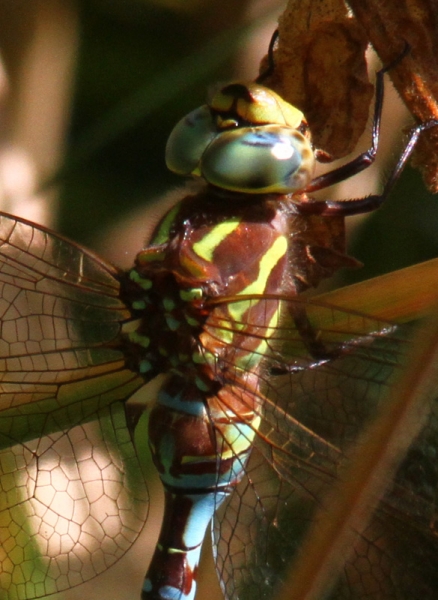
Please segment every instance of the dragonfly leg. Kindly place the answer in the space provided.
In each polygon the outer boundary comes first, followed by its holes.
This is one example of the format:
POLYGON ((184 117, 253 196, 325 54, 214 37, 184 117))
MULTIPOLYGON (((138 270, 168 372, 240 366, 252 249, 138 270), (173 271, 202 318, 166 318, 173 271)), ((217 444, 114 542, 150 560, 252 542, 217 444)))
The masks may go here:
POLYGON ((406 55, 411 48, 406 44, 402 52, 393 62, 376 72, 375 99, 371 144, 370 148, 349 162, 337 168, 327 172, 313 179, 304 191, 307 194, 320 190, 338 183, 352 176, 357 174, 370 166, 375 160, 379 143, 382 112, 384 96, 384 75, 398 64, 406 55))
POLYGON ((264 80, 269 77, 274 73, 275 69, 274 53, 274 49, 279 37, 279 32, 277 28, 272 35, 269 45, 268 50, 267 56, 268 64, 266 68, 256 79, 256 83, 263 83, 264 80))
POLYGON ((413 127, 410 132, 403 152, 392 172, 386 182, 381 194, 371 195, 362 198, 334 201, 318 201, 310 199, 305 202, 300 202, 299 209, 300 214, 317 214, 325 216, 337 215, 338 216, 349 216, 355 214, 361 214, 373 211, 381 206, 392 190, 412 153, 421 134, 429 129, 438 126, 438 119, 433 119, 413 127))
MULTIPOLYGON (((304 306, 290 305, 288 310, 302 341, 314 362, 314 366, 339 358, 343 350, 341 346, 337 348, 328 348, 320 338, 318 332, 313 326, 310 321, 304 306)), ((282 362, 271 368, 271 375, 282 375, 294 371, 301 370, 302 367, 294 365, 286 365, 282 362)), ((306 368, 309 368, 307 363, 306 368)))
MULTIPOLYGON (((363 198, 334 201, 317 201, 309 197, 307 201, 301 202, 299 208, 300 214, 317 214, 325 216, 335 215, 346 216, 370 212, 380 207, 387 197, 394 186, 414 149, 421 133, 438 125, 438 120, 432 119, 417 125, 411 129, 403 152, 387 181, 381 194, 370 195, 363 198)), ((410 46, 406 43, 402 52, 393 62, 379 70, 376 74, 376 90, 371 144, 370 148, 351 161, 312 180, 304 190, 305 195, 320 190, 340 182, 366 169, 374 162, 378 149, 384 94, 384 75, 402 61, 405 56, 410 52, 410 46)))
POLYGON ((328 349, 319 337, 317 332, 309 320, 305 307, 301 306, 290 306, 289 311, 297 329, 306 347, 313 358, 323 360, 334 358, 338 353, 328 349))

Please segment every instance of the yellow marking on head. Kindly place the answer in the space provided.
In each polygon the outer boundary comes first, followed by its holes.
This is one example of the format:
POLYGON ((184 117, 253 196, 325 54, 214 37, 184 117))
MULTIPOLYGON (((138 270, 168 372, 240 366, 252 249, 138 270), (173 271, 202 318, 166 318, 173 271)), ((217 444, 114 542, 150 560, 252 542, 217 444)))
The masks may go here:
POLYGON ((297 128, 304 119, 303 113, 297 108, 286 101, 272 90, 254 82, 247 83, 243 82, 236 82, 226 85, 216 92, 209 104, 212 109, 221 112, 235 111, 236 116, 254 125, 269 124, 287 125, 292 128, 297 128))
POLYGON ((249 103, 243 99, 239 99, 237 106, 237 111, 240 116, 251 123, 256 124, 262 124, 269 123, 282 125, 284 124, 296 129, 304 119, 304 114, 294 106, 290 104, 273 91, 258 84, 254 84, 248 85, 248 89, 252 97, 253 101, 249 103))
MULTIPOLYGON (((274 242, 261 259, 259 265, 259 273, 257 279, 250 284, 238 293, 238 295, 244 295, 263 294, 270 274, 278 262, 285 254, 287 250, 287 240, 285 236, 279 236, 274 242)), ((241 301, 230 304, 228 309, 232 319, 237 322, 241 321, 243 314, 251 307, 251 300, 241 301)))
POLYGON ((240 219, 231 219, 233 220, 226 221, 216 226, 199 241, 193 244, 193 249, 196 254, 208 262, 212 262, 213 258, 213 254, 215 250, 224 239, 230 234, 237 229, 240 223, 240 219))

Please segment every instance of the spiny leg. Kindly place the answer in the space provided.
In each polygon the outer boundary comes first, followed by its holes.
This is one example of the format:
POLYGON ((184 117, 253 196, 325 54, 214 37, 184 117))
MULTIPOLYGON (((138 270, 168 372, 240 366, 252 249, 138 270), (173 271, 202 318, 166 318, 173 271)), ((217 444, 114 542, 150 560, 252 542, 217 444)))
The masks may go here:
POLYGON ((334 201, 319 201, 310 199, 305 202, 301 202, 298 208, 300 214, 318 214, 324 216, 329 216, 333 215, 342 216, 347 216, 371 212, 379 208, 387 198, 401 174, 415 147, 421 133, 438 125, 438 120, 434 119, 429 121, 422 123, 412 128, 408 136, 408 140, 401 156, 386 182, 381 194, 374 194, 363 198, 334 201))
POLYGON ((384 75, 400 63, 410 50, 410 46, 406 44, 402 52, 393 62, 376 72, 376 86, 374 111, 372 131, 372 138, 370 148, 349 162, 333 170, 327 172, 313 179, 304 191, 307 194, 320 190, 338 183, 357 174, 370 166, 375 160, 379 143, 382 112, 384 96, 384 75))

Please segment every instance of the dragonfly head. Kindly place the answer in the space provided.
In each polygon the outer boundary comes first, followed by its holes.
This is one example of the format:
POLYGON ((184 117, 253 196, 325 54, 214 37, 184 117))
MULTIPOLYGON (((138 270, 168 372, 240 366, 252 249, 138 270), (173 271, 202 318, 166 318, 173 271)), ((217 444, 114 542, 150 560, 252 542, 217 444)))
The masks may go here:
MULTIPOLYGON (((297 130, 305 120, 303 113, 293 106, 285 101, 273 91, 257 83, 241 83, 237 82, 225 85, 215 92, 208 104, 211 110, 221 119, 221 115, 229 115, 239 127, 247 126, 274 125, 287 126, 297 130)), ((229 128, 225 119, 225 125, 218 124, 220 128, 229 128)))
POLYGON ((251 194, 262 194, 271 193, 286 194, 301 191, 313 177, 315 159, 304 115, 273 91, 257 83, 230 83, 218 90, 208 103, 191 112, 176 125, 169 138, 166 149, 166 162, 169 169, 179 174, 201 176, 213 185, 229 190, 251 194))

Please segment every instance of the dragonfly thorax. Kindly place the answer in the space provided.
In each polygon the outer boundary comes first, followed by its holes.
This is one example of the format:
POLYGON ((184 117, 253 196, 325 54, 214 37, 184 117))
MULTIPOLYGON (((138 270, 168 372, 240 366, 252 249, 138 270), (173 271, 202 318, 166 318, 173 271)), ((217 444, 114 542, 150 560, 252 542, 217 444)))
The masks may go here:
POLYGON ((179 174, 201 176, 211 184, 228 190, 253 194, 275 193, 282 194, 294 193, 304 189, 313 177, 315 160, 304 115, 271 90, 255 83, 235 83, 222 87, 213 97, 209 103, 191 112, 176 125, 169 138, 166 149, 166 162, 169 169, 179 174))
POLYGON ((199 337, 207 313, 202 307, 202 290, 199 288, 184 290, 179 289, 172 274, 155 274, 151 272, 149 277, 145 277, 133 268, 130 274, 131 279, 139 286, 139 291, 132 303, 132 308, 140 318, 134 322, 136 328, 126 333, 126 339, 131 348, 131 356, 135 357, 136 369, 149 380, 155 374, 169 372, 194 382, 202 389, 211 389, 211 364, 215 359, 200 347, 199 337))

